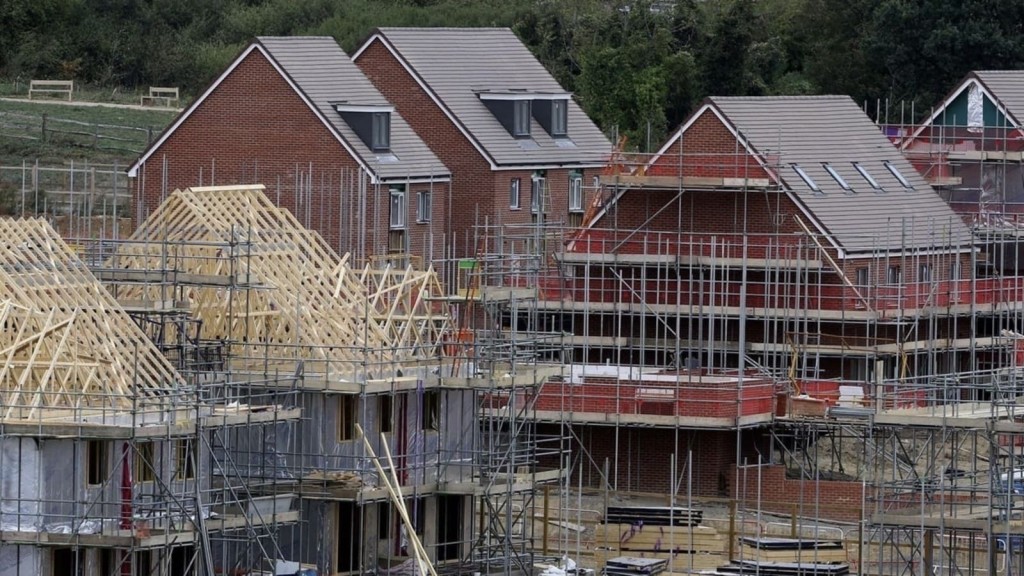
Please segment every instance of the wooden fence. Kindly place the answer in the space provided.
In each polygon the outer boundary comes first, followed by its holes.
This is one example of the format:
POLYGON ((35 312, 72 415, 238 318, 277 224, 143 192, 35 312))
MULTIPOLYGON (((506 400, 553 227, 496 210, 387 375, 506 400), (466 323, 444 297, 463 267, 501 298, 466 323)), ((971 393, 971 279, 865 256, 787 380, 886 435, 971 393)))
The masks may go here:
POLYGON ((162 130, 151 127, 146 128, 70 120, 47 114, 33 114, 29 113, 0 111, 0 137, 65 144, 88 149, 127 153, 133 155, 140 154, 162 130))

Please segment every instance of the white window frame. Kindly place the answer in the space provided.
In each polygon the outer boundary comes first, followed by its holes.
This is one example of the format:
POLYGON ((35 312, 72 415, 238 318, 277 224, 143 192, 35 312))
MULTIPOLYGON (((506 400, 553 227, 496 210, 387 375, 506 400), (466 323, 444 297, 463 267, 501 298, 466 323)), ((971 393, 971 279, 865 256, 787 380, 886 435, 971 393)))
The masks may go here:
POLYGON ((405 190, 395 189, 390 189, 390 209, 389 220, 391 229, 405 229, 407 224, 407 199, 405 190))
POLYGON ((417 222, 422 223, 427 223, 431 221, 432 199, 430 190, 422 190, 417 192, 417 222))
POLYGON ((533 176, 531 179, 531 213, 540 213, 541 211, 543 189, 545 182, 545 177, 541 176, 533 176))
POLYGON ((373 112, 371 118, 371 147, 373 151, 385 151, 390 150, 390 113, 386 112, 373 112))
POLYGON ((531 134, 531 106, 532 104, 530 100, 513 100, 513 135, 516 137, 529 137, 531 134))
POLYGON ((570 177, 569 182, 568 208, 570 212, 583 212, 583 179, 581 175, 574 175, 570 177))
POLYGON ((557 137, 563 137, 567 136, 567 118, 568 100, 551 100, 551 135, 557 137))
POLYGON ((521 209, 521 178, 514 178, 510 180, 509 199, 509 205, 511 209, 521 209))

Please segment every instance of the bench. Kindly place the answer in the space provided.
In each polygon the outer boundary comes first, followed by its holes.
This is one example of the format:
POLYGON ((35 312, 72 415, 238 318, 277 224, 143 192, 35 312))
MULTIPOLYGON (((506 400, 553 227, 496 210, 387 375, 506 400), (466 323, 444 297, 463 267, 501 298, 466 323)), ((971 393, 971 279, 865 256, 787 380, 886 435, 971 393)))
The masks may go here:
POLYGON ((148 95, 141 96, 140 104, 144 106, 148 105, 158 104, 164 107, 168 107, 177 106, 179 99, 179 88, 175 87, 150 87, 148 95))
POLYGON ((57 94, 66 95, 68 101, 72 101, 73 87, 73 81, 51 80, 31 80, 28 95, 31 100, 34 94, 57 94))

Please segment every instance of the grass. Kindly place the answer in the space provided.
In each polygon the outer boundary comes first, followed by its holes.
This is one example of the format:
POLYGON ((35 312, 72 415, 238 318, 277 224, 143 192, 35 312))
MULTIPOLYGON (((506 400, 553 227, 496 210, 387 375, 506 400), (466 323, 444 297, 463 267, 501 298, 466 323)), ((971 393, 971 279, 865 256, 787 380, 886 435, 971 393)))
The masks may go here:
POLYGON ((146 110, 92 106, 79 106, 58 104, 53 101, 19 102, 0 100, 0 165, 19 165, 24 159, 48 164, 61 163, 67 160, 85 160, 95 163, 131 163, 147 144, 150 136, 157 137, 175 117, 178 112, 158 109, 146 110), (46 139, 42 138, 44 114, 47 128, 46 139))

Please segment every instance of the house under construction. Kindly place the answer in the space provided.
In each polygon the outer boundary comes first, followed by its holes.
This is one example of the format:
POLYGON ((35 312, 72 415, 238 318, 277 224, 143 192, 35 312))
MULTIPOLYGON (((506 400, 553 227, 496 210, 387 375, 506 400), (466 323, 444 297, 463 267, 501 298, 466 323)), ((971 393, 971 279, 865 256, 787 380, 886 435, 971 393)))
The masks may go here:
POLYGON ((951 197, 984 197, 985 182, 968 175, 1008 172, 1007 156, 974 151, 939 128, 895 130, 908 143, 900 149, 847 97, 710 98, 654 156, 614 153, 600 179, 583 189, 589 205, 581 227, 562 227, 540 195, 531 224, 479 223, 471 257, 441 263, 456 279, 447 287, 406 254, 354 261, 333 251, 254 185, 174 191, 127 239, 68 248, 39 222, 10 222, 3 270, 6 336, 0 463, 0 574, 33 574, 64 565, 83 574, 272 572, 298 567, 324 574, 408 570, 418 541, 434 565, 465 573, 529 570, 540 555, 601 555, 602 540, 568 512, 568 499, 596 488, 606 501, 656 494, 668 503, 721 509, 723 550, 701 556, 694 547, 662 550, 676 573, 729 561, 742 554, 738 536, 774 534, 782 514, 785 536, 835 537, 852 572, 863 574, 1019 574, 1024 540, 1024 430, 1020 412, 1024 285, 1016 267, 1020 238, 1011 212, 985 203, 987 218, 963 217, 951 197), (76 477, 76 489, 55 479, 76 477))

